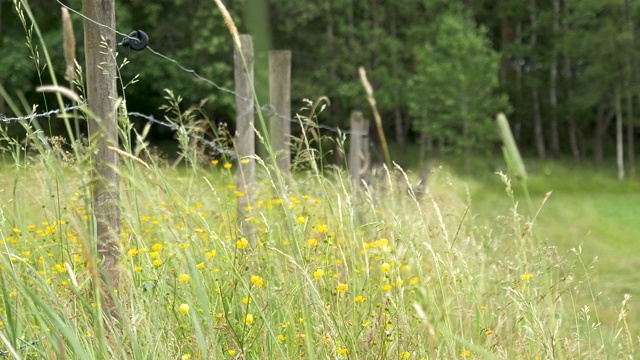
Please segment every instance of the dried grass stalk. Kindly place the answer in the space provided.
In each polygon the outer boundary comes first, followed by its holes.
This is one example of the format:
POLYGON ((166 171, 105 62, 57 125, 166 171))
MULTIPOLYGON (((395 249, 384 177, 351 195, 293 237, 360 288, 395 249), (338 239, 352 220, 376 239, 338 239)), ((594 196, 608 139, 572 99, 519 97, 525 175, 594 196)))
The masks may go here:
POLYGON ((64 54, 66 66, 65 75, 65 79, 70 82, 74 80, 75 76, 75 38, 73 30, 73 26, 69 12, 66 7, 62 7, 61 10, 62 14, 63 30, 63 40, 64 54))
POLYGON ((214 0, 219 9, 222 14, 225 23, 238 49, 242 50, 239 34, 234 22, 224 4, 219 0, 214 0))

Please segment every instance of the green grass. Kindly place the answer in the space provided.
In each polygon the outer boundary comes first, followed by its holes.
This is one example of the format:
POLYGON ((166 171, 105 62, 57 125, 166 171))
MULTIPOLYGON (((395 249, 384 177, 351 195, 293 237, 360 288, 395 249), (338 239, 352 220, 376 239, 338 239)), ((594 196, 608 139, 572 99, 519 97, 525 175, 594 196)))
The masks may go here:
MULTIPOLYGON (((470 212, 465 214, 467 180, 437 168, 432 174, 426 195, 413 199, 401 172, 374 178, 373 189, 356 195, 341 174, 329 171, 324 178, 313 172, 300 172, 289 186, 288 197, 277 197, 267 172, 259 172, 250 219, 257 232, 257 247, 244 247, 237 218, 237 200, 249 195, 236 192, 234 168, 226 169, 221 164, 174 170, 160 164, 148 170, 127 159, 123 165, 123 196, 122 273, 117 295, 119 322, 106 319, 104 330, 96 315, 99 308, 84 245, 96 243, 87 231, 91 215, 86 210, 88 194, 81 176, 84 170, 63 164, 62 179, 43 165, 57 159, 35 154, 27 156, 30 165, 5 165, 2 189, 4 249, 0 258, 3 269, 1 331, 21 357, 144 358, 370 358, 541 358, 620 357, 633 352, 626 335, 615 337, 615 331, 626 326, 614 323, 622 298, 608 292, 622 282, 633 283, 631 276, 607 283, 598 270, 585 272, 569 249, 577 237, 590 231, 576 224, 588 215, 574 212, 575 230, 549 225, 555 217, 564 216, 562 204, 580 198, 579 194, 553 196, 545 206, 533 233, 522 233, 526 220, 513 212, 503 185, 471 183, 468 188, 474 201, 470 212), (553 228, 567 241, 562 244, 553 242, 553 228), (19 350, 21 344, 32 339, 40 342, 19 350), (605 292, 594 302, 589 296, 590 292, 605 292), (595 328, 596 311, 604 325, 595 328)), ((585 241, 582 259, 589 263, 590 242, 585 241)), ((630 205, 634 199, 616 194, 630 205)), ((593 207, 587 213, 603 218, 593 207)))
MULTIPOLYGON (((321 160, 305 138, 299 141, 296 175, 285 181, 278 170, 256 158, 257 178, 246 190, 236 188, 236 162, 209 164, 183 131, 178 139, 184 167, 173 169, 147 152, 140 139, 131 137, 131 129, 120 129, 120 142, 131 155, 120 157, 121 199, 120 265, 107 270, 96 253, 95 215, 92 210, 92 149, 76 144, 63 159, 33 123, 22 123, 27 135, 18 142, 3 131, 3 163, 0 190, 0 353, 16 358, 129 359, 335 359, 531 359, 634 358, 637 343, 626 308, 633 310, 633 303, 622 306, 617 284, 632 286, 634 279, 623 271, 624 264, 613 256, 632 251, 634 223, 620 207, 635 211, 634 188, 607 193, 593 191, 610 182, 607 177, 551 166, 540 171, 553 177, 532 177, 530 187, 535 203, 552 184, 559 186, 532 228, 528 207, 515 206, 523 197, 512 190, 508 177, 482 176, 474 180, 435 168, 425 189, 413 189, 414 178, 398 168, 378 171, 367 187, 353 186, 342 170, 317 167, 321 160), (603 263, 612 265, 610 273, 590 268, 591 252, 606 257, 603 263), (616 236, 616 246, 601 245, 612 234, 626 232, 630 236, 616 236), (583 242, 584 252, 567 252, 583 242), (582 177, 593 176, 595 182, 589 187, 582 177), (133 156, 145 156, 147 168, 133 156), (118 271, 119 281, 106 276, 118 271), (612 273, 624 279, 606 280, 612 273)), ((182 125, 199 119, 174 110, 174 122, 182 125)), ((54 67, 45 55, 49 70, 54 67)))
MULTIPOLYGON (((625 294, 630 294, 635 299, 640 298, 640 276, 636 270, 640 262, 636 255, 640 250, 640 224, 637 219, 640 212, 640 183, 636 181, 617 181, 615 169, 567 162, 542 162, 530 161, 532 169, 528 183, 536 206, 540 203, 548 191, 554 191, 538 215, 536 228, 537 236, 542 242, 557 247, 569 258, 573 256, 571 249, 581 248, 584 261, 590 263, 597 257, 590 272, 590 279, 602 305, 603 322, 611 328, 618 320, 618 311, 625 294)), ((499 211, 510 205, 499 179, 485 172, 482 176, 465 177, 471 184, 475 213, 487 222, 492 222, 499 211)), ((630 328, 636 336, 640 335, 640 315, 636 310, 629 313, 630 328)), ((591 303, 590 294, 583 294, 579 301, 591 303)), ((526 205, 522 201, 519 207, 524 210, 526 205)))

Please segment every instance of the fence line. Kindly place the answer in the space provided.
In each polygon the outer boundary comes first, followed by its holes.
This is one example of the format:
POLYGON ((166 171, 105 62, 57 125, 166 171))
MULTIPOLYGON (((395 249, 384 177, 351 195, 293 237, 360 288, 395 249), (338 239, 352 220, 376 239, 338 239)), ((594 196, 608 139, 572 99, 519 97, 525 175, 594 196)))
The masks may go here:
MULTIPOLYGON (((155 55, 175 65, 183 71, 194 76, 204 82, 223 92, 233 95, 243 100, 247 101, 251 99, 242 96, 232 89, 223 86, 210 79, 198 74, 195 69, 191 69, 183 65, 177 60, 155 50, 151 46, 147 46, 148 50, 155 55)), ((92 19, 87 17, 80 12, 72 8, 58 0, 56 0, 60 5, 64 7, 83 18, 95 24, 122 36, 126 39, 132 39, 129 35, 112 28, 104 24, 99 23, 92 19)), ((298 122, 298 120, 287 115, 280 114, 276 112, 274 107, 270 104, 266 104, 261 107, 260 111, 266 111, 273 112, 274 115, 282 119, 289 119, 293 122, 298 122)), ((327 125, 317 124, 316 126, 336 133, 341 132, 349 135, 348 129, 347 131, 340 130, 339 128, 331 127, 327 125)))
MULTIPOLYGON (((230 160, 235 160, 237 157, 235 151, 228 149, 224 149, 216 144, 212 141, 207 139, 202 136, 195 134, 193 134, 187 131, 188 136, 201 142, 218 153, 224 155, 228 156, 230 160)), ((173 130, 179 130, 182 128, 175 124, 168 122, 156 119, 152 115, 148 115, 137 112, 128 112, 127 115, 130 116, 142 118, 150 122, 169 128, 173 130)))
MULTIPOLYGON (((22 351, 26 349, 30 346, 37 345, 40 341, 40 339, 34 339, 36 340, 27 341, 23 344, 19 345, 15 350, 20 351, 22 351)), ((8 356, 12 354, 12 350, 0 350, 0 356, 8 356)), ((43 340, 46 337, 42 337, 43 340)))
POLYGON ((6 123, 10 123, 34 118, 49 117, 56 115, 60 113, 82 108, 87 105, 83 104, 81 105, 73 105, 75 106, 67 105, 65 108, 61 109, 52 110, 47 112, 42 113, 38 113, 26 116, 18 117, 7 117, 3 114, 0 114, 0 121, 6 123))
MULTIPOLYGON (((177 60, 166 55, 154 49, 150 46, 145 47, 152 53, 157 56, 176 65, 178 67, 183 71, 190 74, 203 81, 211 85, 217 89, 235 96, 239 96, 235 90, 224 87, 214 81, 199 74, 193 69, 188 68, 183 65, 177 60)), ((122 36, 126 39, 132 39, 129 35, 87 17, 80 12, 72 8, 58 0, 56 0, 60 5, 83 18, 114 33, 122 36)), ((241 98, 246 101, 250 100, 253 101, 253 98, 245 98, 241 98)))
MULTIPOLYGON (((7 117, 0 113, 0 122, 10 123, 27 120, 35 118, 39 118, 50 117, 65 112, 80 109, 86 106, 86 104, 79 105, 68 105, 61 109, 50 110, 50 111, 17 117, 7 117)), ((315 128, 322 129, 336 133, 347 134, 359 134, 363 136, 369 135, 369 131, 359 131, 351 129, 349 130, 318 123, 294 117, 278 116, 283 119, 288 119, 291 123, 315 128)), ((162 120, 155 119, 154 116, 137 112, 128 112, 127 115, 142 118, 156 124, 176 130, 180 127, 176 125, 162 120)), ((198 135, 192 134, 190 133, 189 135, 201 141, 220 153, 230 152, 230 150, 226 150, 219 147, 212 142, 198 135)))
MULTIPOLYGON (((285 115, 278 113, 273 105, 269 104, 263 106, 257 111, 262 111, 265 118, 275 117, 286 122, 287 120, 305 127, 322 129, 341 134, 350 134, 352 140, 356 137, 366 137, 369 133, 368 128, 352 127, 351 130, 343 130, 339 128, 313 122, 309 119, 297 118, 291 118, 290 114, 285 115)), ((183 65, 177 60, 147 46, 146 48, 153 54, 159 57, 165 61, 170 62, 184 72, 190 74, 223 92, 234 95, 236 99, 236 103, 240 102, 255 105, 255 102, 251 92, 239 92, 220 85, 214 81, 199 74, 193 69, 188 68, 183 65)), ((236 159, 238 149, 248 145, 245 144, 236 144, 236 150, 223 149, 211 141, 197 134, 186 133, 191 137, 194 138, 219 153, 228 156, 232 159, 236 159)), ((41 117, 48 117, 59 114, 60 112, 80 108, 86 105, 79 105, 71 107, 68 106, 64 109, 53 110, 48 112, 21 117, 16 117, 8 118, 0 115, 0 121, 8 123, 25 119, 31 119, 41 117)), ((114 28, 99 22, 86 16, 79 11, 72 8, 65 4, 60 0, 56 0, 57 3, 77 15, 96 25, 106 29, 127 39, 133 39, 128 35, 114 28)), ((182 128, 174 124, 155 119, 153 116, 132 112, 127 115, 142 118, 159 125, 167 127, 175 130, 181 130, 182 128)), ((239 126, 235 134, 248 131, 253 131, 253 125, 250 130, 239 126)), ((236 72, 240 71, 238 62, 234 63, 236 72)), ((242 72, 246 72, 241 64, 242 72)), ((283 141, 288 140, 283 137, 283 141)), ((238 82, 236 78, 236 87, 238 82)), ((363 141, 357 141, 359 144, 363 141)), ((234 47, 235 51, 239 50, 234 47)))

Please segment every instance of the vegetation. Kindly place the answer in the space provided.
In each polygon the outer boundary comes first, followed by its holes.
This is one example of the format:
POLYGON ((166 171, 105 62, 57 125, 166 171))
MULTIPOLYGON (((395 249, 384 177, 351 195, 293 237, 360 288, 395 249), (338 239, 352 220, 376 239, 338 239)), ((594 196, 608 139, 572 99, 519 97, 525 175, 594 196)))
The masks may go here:
MULTIPOLYGON (((555 0, 543 1, 445 1, 441 0, 369 1, 333 0, 316 4, 302 1, 275 0, 229 1, 227 5, 241 32, 253 34, 256 51, 256 90, 263 105, 268 102, 266 50, 289 49, 293 51, 293 79, 294 109, 303 106, 302 99, 327 95, 332 104, 320 119, 322 123, 345 128, 351 111, 369 109, 358 80, 357 67, 364 66, 376 91, 376 97, 386 130, 398 144, 404 144, 421 138, 433 153, 457 154, 470 142, 474 151, 492 151, 497 141, 491 132, 475 129, 472 141, 464 140, 465 121, 454 116, 461 108, 444 114, 424 111, 430 95, 449 94, 458 89, 454 82, 424 83, 438 88, 416 90, 410 83, 424 76, 435 59, 462 60, 452 49, 467 51, 462 58, 484 63, 485 68, 466 69, 476 75, 483 74, 485 87, 474 85, 474 91, 484 90, 481 98, 507 98, 510 106, 500 100, 476 114, 482 124, 493 118, 496 110, 507 111, 519 146, 525 153, 542 158, 568 156, 580 161, 591 158, 597 163, 623 155, 626 175, 633 175, 639 86, 637 72, 637 20, 640 7, 630 0, 584 1, 555 0), (464 32, 443 35, 441 26, 447 18, 465 26, 454 28, 464 32), (470 48, 459 36, 475 41, 479 47, 470 48), (615 147, 624 141, 624 154, 615 147)), ((223 87, 232 88, 232 45, 228 40, 224 24, 214 13, 214 3, 189 0, 148 2, 133 0, 117 0, 117 29, 124 34, 139 28, 150 34, 152 47, 223 87)), ((184 98, 187 107, 207 98, 204 109, 215 122, 234 125, 233 97, 205 82, 194 79, 174 64, 149 52, 126 52, 123 48, 120 55, 128 57, 132 65, 123 69, 123 78, 130 79, 138 73, 141 80, 130 89, 128 97, 131 110, 158 115, 164 89, 169 88, 184 98)), ((0 61, 0 78, 7 89, 24 92, 30 103, 39 103, 42 109, 52 106, 32 91, 36 84, 50 82, 47 74, 34 73, 29 49, 19 40, 25 32, 9 2, 3 2, 0 17, 0 51, 5 54, 0 61)), ((64 72, 58 2, 31 0, 37 21, 50 47, 53 67, 61 79, 64 72)), ((153 129, 151 135, 157 139, 170 137, 170 131, 153 129)), ((72 13, 77 37, 83 19, 72 13)), ((79 0, 63 2, 78 11, 81 7, 79 0)), ((0 100, 0 113, 10 112, 0 100)), ((83 49, 79 49, 78 59, 83 59, 83 49)))
MULTIPOLYGON (((633 323, 626 323, 627 302, 619 297, 616 308, 600 308, 599 288, 591 285, 590 257, 585 257, 577 245, 572 256, 554 245, 536 241, 541 235, 514 206, 492 206, 491 227, 473 214, 485 214, 481 207, 466 214, 467 203, 460 201, 462 179, 436 169, 426 193, 418 194, 399 169, 383 174, 374 187, 356 195, 340 173, 304 171, 291 185, 289 198, 278 197, 272 190, 272 178, 261 171, 263 182, 250 210, 259 245, 252 249, 237 229, 237 199, 248 195, 235 190, 234 164, 215 161, 206 167, 190 167, 177 171, 157 162, 148 169, 131 159, 124 161, 124 182, 121 285, 117 291, 118 323, 101 317, 98 297, 92 292, 94 260, 87 187, 82 185, 83 164, 58 159, 54 153, 29 155, 14 147, 17 166, 7 166, 3 196, 3 257, 2 334, 21 357, 140 358, 232 358, 236 357, 305 358, 528 358, 556 356, 566 358, 621 358, 633 356, 633 323), (40 341, 19 350, 20 346, 32 340, 40 341)), ((511 195, 508 177, 502 176, 503 184, 511 195)))
MULTIPOLYGON (((104 277, 104 254, 99 253, 94 196, 96 157, 95 140, 54 137, 32 116, 16 122, 23 135, 17 138, 6 125, 0 128, 4 175, 0 184, 0 354, 17 358, 167 358, 190 359, 229 358, 370 358, 375 359, 502 358, 634 358, 640 335, 626 290, 603 298, 599 290, 611 282, 593 275, 592 250, 584 250, 580 243, 555 241, 567 233, 554 228, 548 217, 562 212, 561 206, 601 201, 609 206, 575 210, 566 217, 575 221, 592 217, 604 223, 594 231, 605 242, 613 230, 632 228, 633 217, 621 217, 620 207, 636 212, 637 204, 630 200, 636 185, 625 188, 610 179, 594 178, 594 184, 583 181, 582 174, 542 162, 526 177, 515 145, 504 150, 514 183, 506 170, 479 184, 434 165, 426 185, 399 166, 374 168, 363 184, 353 184, 341 168, 324 164, 322 128, 315 126, 313 136, 295 138, 295 174, 288 179, 269 158, 251 157, 258 165, 255 185, 239 190, 236 169, 250 159, 221 155, 213 158, 191 139, 208 119, 198 106, 185 109, 180 97, 167 90, 162 113, 175 131, 182 166, 172 166, 149 145, 150 123, 139 130, 126 115, 133 84, 124 79, 128 66, 118 65, 123 102, 119 102, 119 148, 109 149, 120 157, 120 219, 118 281, 104 277), (575 189, 588 189, 591 198, 573 197, 571 182, 548 182, 555 172, 581 184, 575 189), (617 190, 627 203, 600 191, 602 184, 617 190), (547 192, 550 185, 559 187, 553 194, 547 192)), ((495 136, 480 114, 507 105, 492 75, 481 78, 488 89, 469 93, 477 78, 496 69, 497 58, 463 6, 434 2, 426 5, 447 14, 434 28, 437 41, 414 51, 420 57, 478 51, 478 59, 450 61, 450 68, 433 61, 415 62, 426 75, 410 83, 414 91, 438 83, 446 97, 429 97, 425 107, 453 138, 457 129, 450 112, 469 122, 468 133, 456 145, 443 138, 439 146, 471 150, 491 146, 481 142, 495 136), (454 101, 468 102, 467 112, 457 112, 454 101), (452 40, 460 47, 445 46, 452 40)), ((82 117, 93 120, 89 111, 63 117, 68 138, 78 134, 82 117)), ((47 42, 20 12, 31 54, 39 54, 34 39, 47 42)), ((83 98, 83 80, 77 78, 70 89, 57 88, 57 103, 62 103, 61 93, 77 100, 83 98)), ((51 58, 33 55, 40 83, 48 83, 44 69, 53 67, 51 58)), ((312 104, 298 115, 303 122, 316 123, 322 116, 312 104)), ((635 274, 614 270, 623 284, 633 284, 635 274)), ((404 98, 408 111, 418 110, 416 94, 404 98)), ((21 112, 2 86, 2 96, 15 114, 21 112)), ((634 250, 633 235, 623 236, 618 245, 634 250)), ((220 127, 218 144, 232 141, 225 129, 220 127)), ((283 9, 296 10, 296 3, 272 2, 283 9)), ((410 8, 397 5, 397 13, 408 17, 410 8)), ((164 5, 160 2, 140 11, 159 11, 164 5)), ((336 0, 328 6, 348 6, 356 5, 336 0)), ((342 139, 337 139, 337 151, 344 152, 342 139)), ((407 70, 387 64, 379 69, 407 70)), ((375 21, 373 35, 383 38, 375 21)), ((468 170, 480 162, 465 162, 468 170)), ((388 98, 382 91, 381 109, 388 98)), ((371 6, 391 3, 371 1, 371 6)))

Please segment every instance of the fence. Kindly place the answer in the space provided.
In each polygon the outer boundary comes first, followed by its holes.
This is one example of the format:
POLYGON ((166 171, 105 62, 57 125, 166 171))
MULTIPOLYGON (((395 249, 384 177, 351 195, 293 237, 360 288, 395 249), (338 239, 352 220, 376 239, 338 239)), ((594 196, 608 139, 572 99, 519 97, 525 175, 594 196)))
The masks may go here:
MULTIPOLYGON (((291 52, 285 50, 269 52, 269 77, 270 103, 259 110, 264 114, 268 114, 268 126, 264 126, 265 140, 275 163, 285 178, 289 178, 291 170, 291 123, 298 123, 305 127, 322 129, 350 135, 348 167, 353 187, 359 186, 363 172, 367 169, 370 159, 368 143, 369 123, 358 110, 351 114, 351 129, 346 131, 337 128, 292 117, 291 110, 291 52)), ((238 203, 238 211, 242 232, 246 234, 252 233, 251 225, 243 220, 249 215, 244 213, 251 200, 251 188, 255 176, 256 102, 254 96, 253 61, 254 57, 251 37, 243 34, 240 38, 241 47, 234 47, 234 68, 235 90, 226 88, 182 65, 178 61, 147 46, 135 50, 146 50, 221 91, 234 95, 237 115, 234 149, 226 149, 198 134, 188 135, 210 148, 232 160, 238 160, 237 188, 246 194, 238 203)), ((99 116, 106 121, 97 126, 90 121, 90 127, 99 132, 107 127, 111 135, 116 119, 111 118, 114 114, 109 108, 113 106, 107 99, 115 99, 115 96, 101 96, 94 91, 94 95, 89 94, 89 104, 91 99, 101 98, 100 107, 105 115, 99 116)), ((123 41, 117 45, 125 45, 138 40, 131 37, 139 31, 127 35, 106 24, 88 17, 57 0, 60 5, 85 19, 85 33, 87 26, 107 30, 124 37, 123 41)), ((5 117, 0 114, 0 122, 9 123, 18 121, 57 115, 90 106, 93 110, 98 105, 80 104, 22 117, 5 117)), ((137 112, 128 112, 128 116, 140 118, 155 124, 177 130, 185 131, 174 124, 137 112)), ((85 69, 89 72, 93 71, 94 75, 87 78, 89 88, 101 89, 100 84, 107 77, 96 75, 95 69, 85 69)), ((108 168, 115 171, 117 160, 114 153, 109 151, 103 151, 98 156, 97 163, 101 165, 108 156, 115 165, 108 168)), ((97 230, 100 238, 104 236, 117 240, 117 236, 113 235, 115 229, 97 230)), ((106 217, 110 220, 117 218, 107 214, 117 210, 96 212, 96 218, 106 217)), ((104 144, 104 148, 117 147, 117 139, 109 138, 104 144)), ((98 47, 85 44, 87 53, 100 51, 98 47)), ((106 189, 106 193, 116 196, 118 191, 106 189)), ((372 97, 371 90, 367 89, 368 98, 372 97)), ((118 256, 114 255, 109 259, 115 261, 118 256)), ((109 244, 102 240, 98 243, 109 244)), ((116 178, 113 183, 119 183, 116 178)))
MULTIPOLYGON (((369 143, 369 132, 370 124, 359 110, 351 114, 349 130, 294 118, 291 112, 291 52, 287 50, 277 50, 269 52, 269 82, 270 104, 262 106, 260 110, 269 120, 268 137, 277 166, 285 175, 291 172, 291 133, 292 123, 349 135, 348 171, 354 185, 359 183, 370 162, 369 143)), ((149 48, 152 53, 165 59, 188 73, 222 91, 234 95, 236 100, 237 124, 235 139, 235 149, 224 148, 215 142, 197 134, 188 135, 215 152, 231 160, 243 159, 239 164, 237 184, 239 189, 245 188, 253 182, 255 171, 255 131, 256 127, 255 118, 256 113, 253 92, 253 49, 250 35, 241 35, 244 63, 236 48, 234 58, 235 80, 235 90, 226 88, 198 74, 195 70, 184 67, 176 60, 149 48)), ((46 118, 79 109, 86 105, 70 105, 63 108, 21 117, 6 117, 0 114, 0 122, 8 123, 37 118, 46 118)), ((127 112, 128 116, 138 118, 174 130, 179 130, 178 125, 135 111, 127 112)), ((112 30, 118 34, 125 34, 112 30)))
MULTIPOLYGON (((115 42, 115 36, 104 37, 104 29, 125 37, 118 45, 130 46, 134 51, 145 49, 221 91, 234 95, 237 115, 234 149, 226 149, 198 134, 188 133, 189 136, 230 159, 237 160, 237 189, 247 195, 238 199, 238 218, 241 232, 255 245, 252 226, 246 219, 250 215, 245 212, 252 200, 252 186, 255 178, 256 104, 254 85, 254 57, 251 36, 240 35, 240 44, 234 47, 234 68, 235 90, 228 89, 182 65, 178 61, 147 46, 148 37, 142 45, 131 35, 144 33, 137 30, 129 35, 114 30, 113 2, 104 8, 99 8, 89 0, 83 0, 85 15, 56 0, 59 4, 68 10, 84 18, 87 91, 87 99, 85 104, 72 92, 56 86, 48 89, 68 94, 77 104, 64 106, 61 102, 59 109, 24 116, 8 117, 0 114, 0 122, 7 124, 60 115, 65 117, 67 112, 80 110, 93 116, 87 116, 90 139, 99 150, 94 160, 95 173, 99 179, 93 189, 92 203, 95 217, 95 229, 98 253, 104 266, 102 279, 105 283, 98 286, 105 297, 104 310, 113 317, 117 317, 110 289, 117 289, 118 277, 119 250, 118 246, 120 227, 118 155, 131 156, 118 149, 118 121, 114 104, 117 97, 115 77, 103 65, 115 65, 102 57, 111 56, 115 42), (110 51, 100 50, 104 41, 110 51)), ((353 186, 357 187, 369 161, 368 142, 369 123, 360 112, 352 112, 350 131, 291 117, 291 52, 285 50, 269 52, 269 105, 258 109, 268 115, 268 126, 261 127, 273 163, 287 179, 291 173, 292 122, 301 124, 304 130, 309 127, 328 130, 350 135, 349 170, 353 186)), ((184 127, 133 111, 126 114, 177 131, 187 131, 184 127)), ((40 341, 34 340, 17 348, 21 350, 40 341)), ((0 351, 0 356, 9 355, 8 351, 0 351)))

